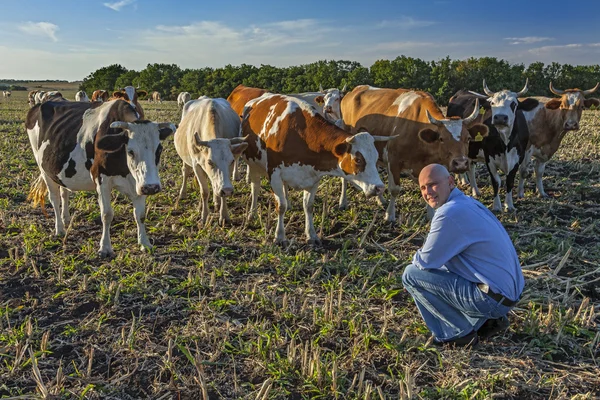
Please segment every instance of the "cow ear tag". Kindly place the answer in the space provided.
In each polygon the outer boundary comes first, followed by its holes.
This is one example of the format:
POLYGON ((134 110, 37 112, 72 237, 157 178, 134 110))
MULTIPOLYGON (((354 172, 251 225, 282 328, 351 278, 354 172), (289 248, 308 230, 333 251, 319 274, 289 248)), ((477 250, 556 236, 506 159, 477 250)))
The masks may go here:
POLYGON ((485 110, 484 107, 480 107, 479 111, 479 115, 483 115, 485 114, 485 110))
POLYGON ((475 142, 481 142, 483 139, 483 137, 479 131, 474 139, 475 142))

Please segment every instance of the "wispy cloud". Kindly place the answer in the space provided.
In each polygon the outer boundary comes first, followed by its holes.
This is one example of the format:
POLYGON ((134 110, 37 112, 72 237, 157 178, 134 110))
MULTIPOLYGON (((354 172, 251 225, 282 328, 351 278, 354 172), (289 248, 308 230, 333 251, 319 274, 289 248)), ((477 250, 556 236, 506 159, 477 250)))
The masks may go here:
POLYGON ((37 23, 29 21, 23 24, 18 27, 19 30, 30 35, 39 36, 44 36, 48 37, 55 42, 59 41, 56 36, 56 32, 60 29, 57 25, 47 22, 37 22, 37 23))
POLYGON ((526 36, 528 37, 516 37, 504 38, 504 40, 507 40, 511 42, 508 44, 514 45, 529 44, 541 42, 546 41, 554 40, 554 38, 548 37, 526 36))
POLYGON ((400 18, 393 20, 384 20, 375 25, 379 28, 394 28, 407 29, 423 27, 434 25, 435 23, 434 21, 420 20, 408 16, 404 16, 400 18))
POLYGON ((103 5, 114 10, 115 11, 119 11, 125 6, 131 4, 135 2, 135 0, 122 0, 117 2, 111 3, 103 3, 103 5))
POLYGON ((579 49, 588 45, 580 44, 567 44, 565 45, 545 46, 532 49, 529 50, 530 53, 535 54, 541 54, 550 53, 558 51, 567 50, 579 49))

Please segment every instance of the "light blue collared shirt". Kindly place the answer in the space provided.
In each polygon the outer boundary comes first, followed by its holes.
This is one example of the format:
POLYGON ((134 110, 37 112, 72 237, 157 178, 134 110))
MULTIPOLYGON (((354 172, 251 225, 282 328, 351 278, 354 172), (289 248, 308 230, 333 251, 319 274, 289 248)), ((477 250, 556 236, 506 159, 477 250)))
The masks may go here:
POLYGON ((506 231, 496 216, 478 201, 465 195, 459 189, 453 188, 446 203, 437 209, 431 223, 431 228, 424 245, 413 257, 413 264, 422 269, 436 269, 445 267, 450 271, 472 282, 488 284, 492 291, 499 293, 512 300, 519 299, 524 286, 524 279, 519 260, 512 242, 506 231))

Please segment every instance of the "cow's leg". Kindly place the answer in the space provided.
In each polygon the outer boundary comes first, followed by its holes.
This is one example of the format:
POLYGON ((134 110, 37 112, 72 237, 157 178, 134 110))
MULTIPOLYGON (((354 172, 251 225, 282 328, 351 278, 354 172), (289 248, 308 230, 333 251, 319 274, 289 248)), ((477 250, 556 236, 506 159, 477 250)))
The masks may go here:
POLYGON ((546 164, 546 162, 543 162, 537 159, 534 160, 534 165, 536 181, 536 185, 538 193, 539 196, 545 198, 549 197, 545 191, 544 189, 543 182, 543 175, 545 170, 546 164))
POLYGON ((145 216, 146 195, 138 196, 136 195, 131 198, 133 204, 134 212, 134 216, 137 226, 137 230, 138 244, 141 245, 141 250, 144 251, 153 248, 148 238, 146 231, 144 222, 145 216))
POLYGON ((184 163, 181 169, 182 171, 182 185, 180 190, 179 195, 176 201, 175 208, 177 208, 180 200, 185 199, 187 195, 187 186, 188 178, 192 173, 192 169, 189 165, 184 163))
POLYGON ((345 178, 340 178, 341 180, 341 191, 339 201, 339 209, 344 210, 348 208, 347 193, 348 183, 345 178))
POLYGON ((69 190, 61 186, 60 189, 61 203, 61 216, 64 227, 68 227, 70 223, 71 219, 69 208, 69 204, 70 192, 69 190))
POLYGON ((287 210, 291 210, 292 208, 292 204, 291 200, 289 196, 289 189, 287 184, 284 184, 284 193, 287 204, 287 210))
POLYGON ((520 177, 518 188, 518 198, 523 198, 524 196, 524 189, 525 183, 527 176, 528 164, 530 163, 526 160, 524 160, 519 166, 519 179, 520 177))
POLYGON ((505 203, 506 211, 515 211, 515 207, 514 207, 512 191, 514 187, 514 183, 517 172, 519 168, 519 163, 513 167, 513 168, 508 174, 506 178, 506 192, 505 203))
POLYGON ((208 200, 209 196, 208 178, 205 172, 201 167, 201 166, 196 164, 193 168, 200 187, 201 203, 201 222, 204 224, 206 221, 208 216, 209 210, 208 200))
POLYGON ((494 195, 493 211, 500 212, 502 211, 502 204, 499 195, 499 188, 501 184, 501 179, 496 166, 494 162, 489 159, 486 163, 490 177, 493 189, 494 195))
POLYGON ((247 219, 250 220, 257 216, 258 206, 258 197, 260 189, 261 179, 262 175, 257 167, 250 167, 250 164, 248 164, 248 169, 247 174, 249 181, 251 185, 251 204, 247 219))
POLYGON ((468 175, 469 185, 471 186, 472 192, 472 196, 477 198, 481 195, 477 183, 475 175, 475 164, 472 160, 469 167, 469 169, 466 174, 468 175))
POLYGON ((234 163, 233 175, 233 179, 236 181, 240 181, 241 180, 240 163, 240 156, 238 155, 239 156, 235 156, 234 163))
POLYGON ((99 206, 101 214, 101 218, 103 227, 102 232, 102 236, 100 244, 100 248, 98 252, 100 257, 113 257, 115 254, 112 248, 110 236, 110 228, 114 214, 111 204, 111 197, 112 185, 109 178, 104 177, 101 184, 97 184, 96 191, 97 189, 99 206))
POLYGON ((303 205, 305 216, 305 233, 309 244, 321 245, 321 242, 314 228, 313 219, 313 208, 315 197, 318 187, 318 183, 308 190, 304 190, 303 197, 303 205))
POLYGON ((385 219, 388 222, 392 223, 396 223, 396 197, 400 195, 401 191, 400 180, 400 167, 397 165, 392 166, 388 163, 388 178, 389 202, 386 210, 385 219))
POLYGON ((278 217, 277 218, 276 234, 275 239, 275 243, 283 245, 287 245, 287 241, 285 235, 284 215, 287 209, 287 200, 285 196, 285 184, 282 179, 279 172, 276 172, 272 174, 270 181, 272 189, 275 197, 278 217))
POLYGON ((218 197, 220 203, 219 218, 219 224, 222 226, 229 225, 231 224, 231 220, 228 212, 228 208, 227 204, 226 199, 225 197, 218 197))
POLYGON ((42 174, 42 178, 45 182, 48 190, 49 200, 53 207, 55 215, 55 233, 57 236, 61 236, 65 234, 65 227, 62 216, 61 205, 61 189, 59 185, 51 179, 47 177, 43 172, 42 174))

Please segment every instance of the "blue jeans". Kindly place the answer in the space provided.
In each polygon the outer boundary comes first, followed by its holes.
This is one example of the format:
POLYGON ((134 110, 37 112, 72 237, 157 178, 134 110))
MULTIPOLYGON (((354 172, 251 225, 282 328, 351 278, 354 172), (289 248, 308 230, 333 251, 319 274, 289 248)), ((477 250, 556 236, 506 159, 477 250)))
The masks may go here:
POLYGON ((441 341, 445 341, 459 338, 479 329, 487 319, 495 319, 507 315, 511 308, 498 303, 480 290, 476 283, 467 280, 445 269, 431 269, 423 270, 410 263, 405 269, 403 275, 403 282, 404 286, 412 296, 427 326, 435 337, 441 341))

